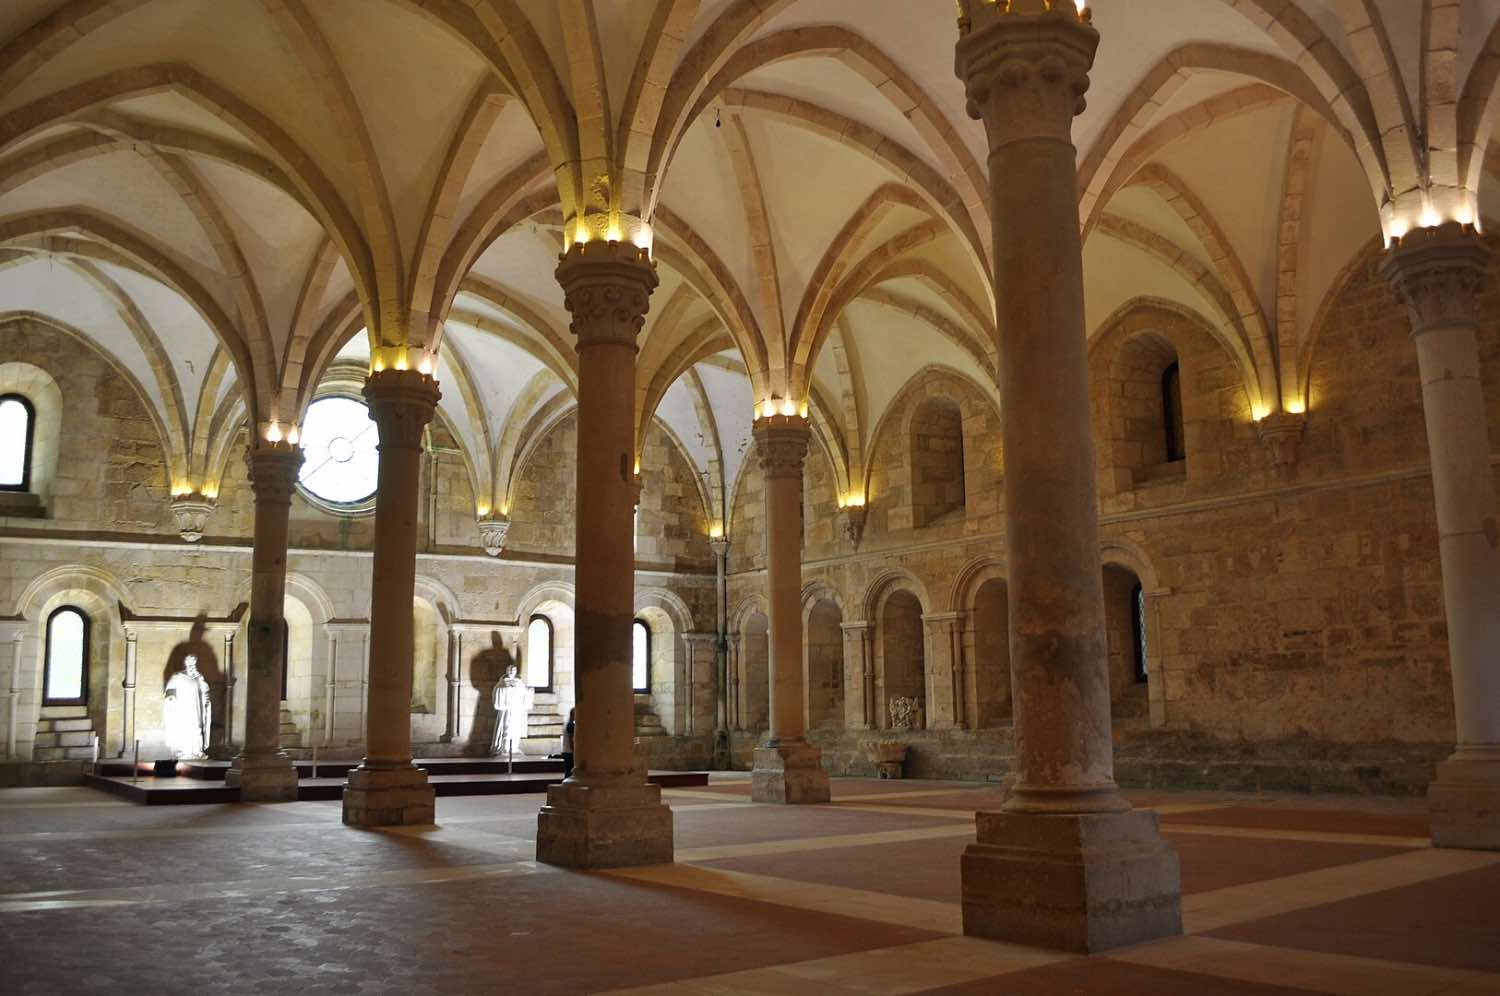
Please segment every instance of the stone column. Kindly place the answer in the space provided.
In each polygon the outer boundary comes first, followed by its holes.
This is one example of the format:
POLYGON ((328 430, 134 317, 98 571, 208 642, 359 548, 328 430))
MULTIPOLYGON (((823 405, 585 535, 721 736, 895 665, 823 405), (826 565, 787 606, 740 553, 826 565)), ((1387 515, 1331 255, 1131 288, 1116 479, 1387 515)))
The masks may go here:
POLYGON ((1452 222, 1439 228, 1413 231, 1396 244, 1380 267, 1398 299, 1409 308, 1419 364, 1437 518, 1456 723, 1456 751, 1439 767, 1429 792, 1433 844, 1437 846, 1500 850, 1500 535, 1477 341, 1476 296, 1491 256, 1474 231, 1452 222))
POLYGON ((135 701, 138 678, 138 634, 132 629, 125 629, 126 646, 124 672, 122 679, 122 733, 120 750, 117 756, 123 758, 130 755, 135 737, 135 701))
POLYGON ((922 617, 927 633, 927 729, 966 729, 962 664, 962 615, 955 612, 926 614, 922 617))
POLYGON ((419 371, 387 369, 370 374, 363 392, 379 434, 379 464, 373 549, 365 749, 362 765, 350 771, 343 795, 343 823, 363 827, 432 824, 435 817, 434 793, 424 771, 412 765, 410 732, 413 677, 415 560, 418 538, 423 437, 441 396, 437 381, 419 371))
POLYGON ((634 747, 634 698, 631 679, 634 565, 634 505, 637 498, 634 439, 636 341, 658 279, 648 252, 627 243, 594 242, 571 246, 555 272, 564 291, 579 360, 575 602, 576 733, 574 773, 563 784, 551 786, 538 818, 537 860, 547 863, 585 869, 670 862, 674 858, 671 810, 661 803, 659 787, 646 781, 644 766, 634 747))
POLYGON ((777 414, 758 419, 754 425, 754 436, 765 480, 768 620, 769 624, 770 721, 768 741, 755 749, 752 773, 752 799, 757 802, 804 804, 830 801, 829 779, 821 764, 821 750, 805 740, 803 643, 801 593, 801 480, 810 434, 808 420, 802 416, 777 414))
POLYGON ((743 634, 738 631, 727 634, 726 643, 726 661, 727 683, 726 708, 730 730, 735 732, 743 730, 740 687, 740 662, 743 658, 743 634))
POLYGON ((961 864, 965 933, 1010 941, 1078 951, 1095 951, 1181 933, 1178 858, 1160 836, 1155 812, 1130 810, 1113 781, 1109 691, 1088 382, 1076 153, 1071 136, 1072 118, 1081 111, 1099 35, 1072 2, 962 0, 956 71, 966 87, 969 114, 984 122, 989 147, 1005 474, 1011 654, 1017 746, 1014 787, 1002 811, 977 815, 977 843, 968 847, 961 864))
POLYGON ((730 545, 728 537, 721 534, 710 538, 709 543, 714 556, 716 572, 715 592, 716 612, 714 672, 715 720, 713 764, 715 769, 726 770, 730 767, 730 751, 729 732, 730 726, 728 674, 729 666, 729 646, 727 630, 727 557, 730 545))
POLYGON ((845 641, 845 713, 847 726, 851 729, 873 729, 876 725, 872 709, 873 685, 873 624, 863 621, 841 623, 841 627, 845 641))
POLYGON ((279 743, 284 631, 284 610, 290 503, 303 458, 301 449, 288 443, 257 442, 246 454, 255 511, 247 661, 244 745, 226 773, 226 786, 239 786, 241 801, 295 801, 297 797, 297 771, 279 743))

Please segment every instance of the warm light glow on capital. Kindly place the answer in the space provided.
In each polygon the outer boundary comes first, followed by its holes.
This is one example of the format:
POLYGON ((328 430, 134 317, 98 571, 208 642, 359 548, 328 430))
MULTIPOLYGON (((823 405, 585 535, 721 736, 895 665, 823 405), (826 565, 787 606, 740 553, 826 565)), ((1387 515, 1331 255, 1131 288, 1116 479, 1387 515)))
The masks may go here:
POLYGON ((718 523, 714 523, 709 530, 709 536, 713 539, 718 539, 723 537, 724 533, 723 526, 718 523))
POLYGON ((1257 404, 1252 406, 1251 412, 1252 420, 1258 422, 1266 418, 1270 413, 1268 408, 1264 405, 1257 404))
POLYGON ((1291 414, 1303 414, 1306 410, 1306 406, 1304 402, 1299 399, 1294 399, 1286 403, 1286 411, 1291 414))

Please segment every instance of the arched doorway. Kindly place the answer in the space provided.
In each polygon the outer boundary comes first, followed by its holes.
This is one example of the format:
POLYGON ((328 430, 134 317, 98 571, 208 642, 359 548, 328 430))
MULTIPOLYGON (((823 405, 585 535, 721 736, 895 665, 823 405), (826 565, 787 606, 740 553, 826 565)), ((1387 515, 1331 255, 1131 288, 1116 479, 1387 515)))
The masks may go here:
POLYGON ((896 589, 886 598, 880 614, 878 645, 880 661, 877 671, 880 691, 878 698, 879 728, 889 728, 891 724, 891 702, 897 698, 915 698, 919 704, 918 726, 925 726, 926 705, 923 608, 916 595, 906 589, 896 589))
POLYGON ((1144 591, 1139 577, 1128 568, 1117 564, 1106 564, 1103 569, 1106 632, 1109 667, 1112 716, 1117 723, 1148 725, 1149 719, 1148 679, 1149 675, 1149 649, 1147 643, 1144 591))
POLYGON ((840 729, 845 725, 844 703, 842 611, 832 599, 824 597, 816 600, 808 612, 805 625, 806 657, 805 671, 806 683, 806 722, 808 729, 840 729))
POLYGON ((756 611, 747 616, 741 628, 739 662, 740 677, 738 702, 739 710, 739 729, 758 733, 769 728, 769 648, 768 619, 763 613, 756 611))
POLYGON ((1003 578, 989 578, 975 591, 969 624, 973 635, 973 650, 969 670, 969 721, 973 727, 989 727, 1009 722, 1012 715, 1009 646, 1007 584, 1003 578))

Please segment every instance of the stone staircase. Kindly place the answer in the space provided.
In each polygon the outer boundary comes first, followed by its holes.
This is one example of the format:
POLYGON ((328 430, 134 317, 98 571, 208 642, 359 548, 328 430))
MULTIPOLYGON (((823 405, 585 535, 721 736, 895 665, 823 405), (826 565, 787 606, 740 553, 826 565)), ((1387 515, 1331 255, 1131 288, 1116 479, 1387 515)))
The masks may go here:
POLYGON ((666 732, 659 717, 652 708, 649 694, 637 693, 634 698, 634 710, 635 732, 637 737, 648 737, 665 736, 666 732))
POLYGON ((89 760, 93 758, 93 741, 95 734, 86 706, 55 707, 44 707, 38 724, 33 753, 33 761, 89 760))
POLYGON ((522 752, 529 756, 547 756, 558 752, 561 748, 561 739, 564 731, 565 719, 560 713, 556 693, 537 692, 534 698, 533 706, 528 716, 527 730, 528 736, 522 740, 522 752))
POLYGON ((283 704, 280 709, 280 719, 279 746, 284 749, 298 749, 302 748, 301 734, 288 707, 283 704))

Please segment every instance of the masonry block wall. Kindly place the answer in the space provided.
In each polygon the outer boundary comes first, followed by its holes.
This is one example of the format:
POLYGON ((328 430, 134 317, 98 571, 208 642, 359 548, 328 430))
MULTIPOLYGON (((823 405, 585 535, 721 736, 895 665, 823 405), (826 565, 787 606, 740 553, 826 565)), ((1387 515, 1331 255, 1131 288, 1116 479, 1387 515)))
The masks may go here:
MULTIPOLYGON (((243 733, 245 618, 235 613, 248 597, 254 507, 239 443, 227 455, 219 502, 200 544, 181 540, 169 504, 172 482, 152 409, 137 387, 87 344, 43 323, 13 321, 0 339, 0 368, 25 363, 53 378, 63 399, 55 474, 49 482, 46 518, 0 517, 0 689, 17 688, 16 758, 29 758, 40 714, 45 615, 59 604, 79 604, 91 618, 90 718, 109 756, 126 748, 123 681, 128 633, 133 636, 139 665, 133 725, 146 757, 161 749, 161 692, 168 668, 179 662, 196 616, 205 626, 196 650, 215 691, 215 737, 243 733), (228 706, 230 658, 239 681, 228 706)), ((413 736, 419 746, 436 747, 449 728, 450 681, 456 673, 460 687, 456 750, 487 744, 487 698, 497 651, 512 655, 523 640, 524 613, 539 603, 569 625, 574 484, 572 419, 566 418, 543 438, 522 467, 513 546, 497 561, 480 551, 470 471, 451 429, 441 417, 433 422, 423 473, 416 611, 426 619, 414 690, 413 736), (550 603, 533 594, 551 586, 558 592, 550 603)), ((298 497, 293 500, 288 584, 289 668, 287 703, 303 746, 354 749, 363 740, 372 516, 333 516, 298 497)), ((702 502, 688 463, 668 436, 656 430, 643 451, 642 569, 636 583, 643 603, 662 604, 659 670, 671 676, 682 655, 681 635, 714 626, 713 575, 702 502)), ((699 730, 712 726, 711 701, 696 718, 699 730)), ((557 646, 572 662, 570 629, 557 646)))

